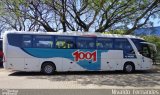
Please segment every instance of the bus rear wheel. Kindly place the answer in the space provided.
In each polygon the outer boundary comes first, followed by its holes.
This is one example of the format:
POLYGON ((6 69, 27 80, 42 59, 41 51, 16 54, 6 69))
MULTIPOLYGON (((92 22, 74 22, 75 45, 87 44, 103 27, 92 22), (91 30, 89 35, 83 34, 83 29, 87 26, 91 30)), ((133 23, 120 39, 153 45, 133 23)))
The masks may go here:
POLYGON ((56 68, 54 64, 52 63, 45 62, 44 64, 43 62, 42 68, 41 68, 43 73, 49 75, 53 74, 54 71, 55 73, 56 68))
POLYGON ((125 63, 123 70, 125 73, 133 73, 135 70, 134 64, 132 63, 125 63))

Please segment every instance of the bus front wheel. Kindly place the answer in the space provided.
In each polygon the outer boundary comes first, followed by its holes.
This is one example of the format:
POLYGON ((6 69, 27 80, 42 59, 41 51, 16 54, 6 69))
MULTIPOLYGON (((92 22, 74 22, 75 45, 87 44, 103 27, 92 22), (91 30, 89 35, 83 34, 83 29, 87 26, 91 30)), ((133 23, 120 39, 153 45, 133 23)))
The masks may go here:
POLYGON ((135 71, 135 67, 133 63, 125 63, 123 70, 125 73, 131 73, 135 71))
POLYGON ((49 75, 53 74, 53 73, 56 69, 55 65, 53 63, 49 62, 45 62, 42 64, 42 68, 41 68, 43 73, 49 75))

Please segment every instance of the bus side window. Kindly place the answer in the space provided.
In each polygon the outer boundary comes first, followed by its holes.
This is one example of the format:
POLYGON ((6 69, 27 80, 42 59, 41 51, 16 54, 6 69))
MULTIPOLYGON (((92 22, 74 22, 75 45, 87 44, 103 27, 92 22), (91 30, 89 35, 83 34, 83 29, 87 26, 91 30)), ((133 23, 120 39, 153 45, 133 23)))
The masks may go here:
POLYGON ((112 49, 113 47, 113 43, 111 42, 106 42, 105 45, 104 45, 106 49, 112 49))
POLYGON ((96 43, 97 49, 113 49, 113 39, 111 38, 97 38, 97 42, 96 43))
POLYGON ((95 43, 95 38, 93 37, 77 37, 77 48, 84 49, 95 49, 96 44, 95 43))
POLYGON ((77 47, 80 48, 85 48, 85 43, 79 42, 77 42, 77 47))
POLYGON ((131 45, 127 39, 121 38, 116 38, 115 41, 115 49, 119 49, 122 50, 127 53, 135 53, 132 51, 134 51, 131 45))
POLYGON ((22 47, 22 35, 20 34, 7 34, 8 40, 9 45, 18 47, 22 47))
POLYGON ((93 42, 89 42, 89 46, 90 48, 94 48, 95 47, 95 43, 93 42))
POLYGON ((103 49, 104 47, 103 43, 97 42, 96 45, 98 49, 103 49))
POLYGON ((54 47, 53 38, 52 36, 40 35, 36 36, 34 36, 34 41, 33 46, 37 48, 53 48, 54 47))
POLYGON ((30 35, 23 35, 22 38, 22 46, 25 47, 31 47, 32 45, 32 36, 30 35))
POLYGON ((71 48, 72 50, 75 46, 74 42, 72 41, 66 41, 66 47, 70 49, 71 48))
POLYGON ((64 41, 56 41, 56 48, 66 48, 65 43, 64 41))
POLYGON ((74 37, 66 36, 57 36, 56 39, 56 48, 61 49, 74 49, 75 47, 75 38, 74 37))
POLYGON ((116 49, 123 50, 127 41, 127 39, 121 38, 117 38, 116 37, 115 42, 114 48, 116 49))

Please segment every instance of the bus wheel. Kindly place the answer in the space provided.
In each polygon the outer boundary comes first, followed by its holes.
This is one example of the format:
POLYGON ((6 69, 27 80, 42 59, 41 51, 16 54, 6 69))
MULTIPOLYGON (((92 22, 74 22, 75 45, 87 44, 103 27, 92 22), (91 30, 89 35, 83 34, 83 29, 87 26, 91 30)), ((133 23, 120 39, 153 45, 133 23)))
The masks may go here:
POLYGON ((53 73, 56 69, 55 65, 53 65, 55 64, 50 62, 49 64, 49 62, 45 62, 44 64, 43 62, 42 68, 41 68, 43 73, 49 75, 53 74, 53 73))
POLYGON ((135 67, 133 63, 125 63, 123 70, 123 71, 127 73, 131 73, 135 71, 135 67))

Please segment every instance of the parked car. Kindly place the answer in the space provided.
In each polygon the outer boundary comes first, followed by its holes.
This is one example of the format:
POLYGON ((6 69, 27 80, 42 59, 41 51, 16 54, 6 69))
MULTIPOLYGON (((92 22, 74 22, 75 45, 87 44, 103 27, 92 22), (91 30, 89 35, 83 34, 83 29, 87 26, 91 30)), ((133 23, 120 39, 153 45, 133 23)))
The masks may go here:
POLYGON ((3 64, 3 54, 2 43, 2 39, 0 39, 0 65, 2 68, 3 64))

